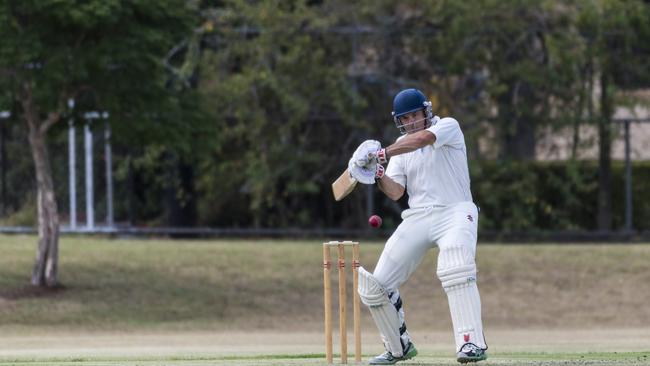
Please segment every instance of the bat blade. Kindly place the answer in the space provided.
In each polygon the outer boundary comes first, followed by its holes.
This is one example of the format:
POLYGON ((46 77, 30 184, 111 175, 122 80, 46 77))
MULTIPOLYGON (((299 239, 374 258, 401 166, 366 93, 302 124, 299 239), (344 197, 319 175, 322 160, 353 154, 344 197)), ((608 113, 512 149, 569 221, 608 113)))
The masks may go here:
POLYGON ((357 184, 357 179, 352 178, 347 168, 332 184, 332 190, 334 197, 335 201, 340 201, 353 191, 357 184))

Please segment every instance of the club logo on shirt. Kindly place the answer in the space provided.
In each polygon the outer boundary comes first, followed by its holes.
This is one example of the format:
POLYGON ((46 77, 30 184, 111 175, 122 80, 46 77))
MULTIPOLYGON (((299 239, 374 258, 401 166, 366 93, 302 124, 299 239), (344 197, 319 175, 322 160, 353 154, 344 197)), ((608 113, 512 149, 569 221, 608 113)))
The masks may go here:
POLYGON ((470 338, 470 334, 464 334, 464 342, 467 342, 465 343, 469 342, 470 338))
POLYGON ((467 215, 467 219, 471 222, 475 221, 474 220, 472 216, 473 215, 467 215))

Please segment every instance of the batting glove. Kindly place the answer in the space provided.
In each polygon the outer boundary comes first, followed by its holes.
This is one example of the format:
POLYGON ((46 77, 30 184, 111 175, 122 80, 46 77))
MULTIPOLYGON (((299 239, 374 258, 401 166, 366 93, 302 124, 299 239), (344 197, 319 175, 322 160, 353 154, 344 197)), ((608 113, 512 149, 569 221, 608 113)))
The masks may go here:
POLYGON ((377 162, 376 157, 376 152, 381 149, 381 143, 375 140, 367 140, 360 144, 359 146, 353 154, 353 158, 358 166, 363 167, 369 167, 373 164, 377 162))
POLYGON ((386 164, 387 162, 386 151, 385 147, 380 149, 374 152, 369 153, 368 158, 369 161, 375 160, 379 164, 386 164))
POLYGON ((381 179, 385 174, 385 169, 381 164, 377 164, 376 172, 375 176, 376 180, 381 179))

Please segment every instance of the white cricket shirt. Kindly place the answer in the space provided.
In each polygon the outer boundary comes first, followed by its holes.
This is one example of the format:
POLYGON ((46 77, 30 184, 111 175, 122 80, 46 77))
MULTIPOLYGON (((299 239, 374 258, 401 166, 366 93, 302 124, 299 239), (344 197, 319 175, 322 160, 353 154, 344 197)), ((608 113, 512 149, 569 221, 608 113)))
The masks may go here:
POLYGON ((458 122, 453 118, 448 117, 440 119, 436 115, 433 125, 426 130, 435 134, 436 140, 434 144, 423 147, 415 151, 391 157, 385 173, 396 182, 405 187, 409 197, 408 203, 411 208, 425 207, 435 205, 446 205, 466 201, 472 201, 465 140, 458 122))

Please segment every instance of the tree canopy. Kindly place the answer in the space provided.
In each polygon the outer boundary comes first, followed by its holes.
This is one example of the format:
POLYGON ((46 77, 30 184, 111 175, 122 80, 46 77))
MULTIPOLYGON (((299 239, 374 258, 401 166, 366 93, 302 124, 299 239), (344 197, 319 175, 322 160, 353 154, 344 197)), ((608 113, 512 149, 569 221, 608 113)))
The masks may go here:
MULTIPOLYGON (((15 103, 20 80, 31 80, 42 119, 53 110, 65 115, 65 100, 74 95, 79 102, 76 110, 100 109, 111 110, 111 125, 115 132, 118 216, 138 224, 197 225, 255 227, 357 227, 371 208, 398 213, 401 206, 373 193, 360 190, 341 203, 332 202, 328 185, 345 167, 349 155, 362 140, 373 137, 388 145, 399 135, 390 118, 392 98, 401 88, 418 87, 430 97, 438 114, 459 118, 467 139, 477 199, 514 208, 491 211, 501 216, 480 222, 490 229, 575 228, 567 219, 569 210, 586 212, 595 207, 581 198, 587 192, 601 201, 600 210, 612 212, 610 159, 611 117, 622 90, 650 86, 647 62, 650 51, 650 11, 647 1, 597 0, 554 1, 488 0, 465 2, 442 0, 406 1, 242 1, 7 1, 0 11, 0 33, 5 41, 0 51, 4 103, 15 103), (532 164, 541 131, 549 129, 573 134, 574 159, 584 139, 578 132, 584 124, 599 128, 600 163, 588 169, 573 160, 562 170, 542 173, 525 164, 532 164), (531 199, 525 184, 545 175, 571 177, 560 201, 531 199), (503 185, 504 199, 488 197, 489 188, 505 177, 512 180, 503 185), (507 197, 521 197, 521 202, 508 202, 507 197), (601 194, 592 183, 597 178, 601 194)), ((56 128, 51 143, 54 161, 64 164, 64 138, 56 128)), ((600 227, 611 227, 612 218, 602 217, 600 227)), ((59 186, 64 172, 53 172, 59 186)), ((9 169, 21 167, 18 157, 9 169)), ((57 187, 58 197, 66 196, 65 190, 57 187)), ((595 222, 579 226, 594 229, 595 222)))

